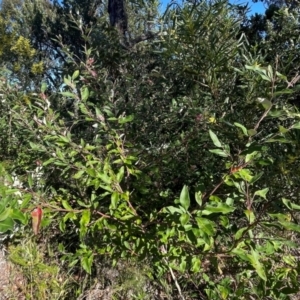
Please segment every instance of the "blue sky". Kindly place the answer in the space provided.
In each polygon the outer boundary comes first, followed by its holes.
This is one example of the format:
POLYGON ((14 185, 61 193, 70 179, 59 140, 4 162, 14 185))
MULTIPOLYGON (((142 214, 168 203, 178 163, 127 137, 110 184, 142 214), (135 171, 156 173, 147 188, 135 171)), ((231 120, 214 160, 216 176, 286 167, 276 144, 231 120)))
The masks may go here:
MULTIPOLYGON (((244 5, 248 2, 249 4, 250 12, 249 14, 251 15, 257 13, 263 13, 265 10, 264 4, 261 2, 254 3, 251 1, 245 1, 239 0, 241 1, 235 0, 230 1, 233 3, 238 3, 244 5)), ((165 8, 167 4, 171 2, 171 0, 160 0, 162 4, 162 9, 164 9, 165 8)), ((180 2, 182 1, 177 1, 180 2)))
POLYGON ((260 2, 254 3, 251 1, 249 1, 250 14, 261 13, 263 13, 265 10, 265 6, 264 6, 265 4, 259 1, 260 2))

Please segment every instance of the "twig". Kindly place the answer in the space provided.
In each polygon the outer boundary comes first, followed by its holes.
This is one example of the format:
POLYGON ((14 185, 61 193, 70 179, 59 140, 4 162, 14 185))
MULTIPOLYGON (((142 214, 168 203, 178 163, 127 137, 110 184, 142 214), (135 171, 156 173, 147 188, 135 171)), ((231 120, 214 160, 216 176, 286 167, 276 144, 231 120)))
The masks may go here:
MULTIPOLYGON (((180 297, 181 297, 182 300, 185 300, 185 298, 182 293, 182 291, 175 275, 166 258, 163 258, 163 260, 168 267, 171 274, 172 278, 174 281, 180 297)), ((161 250, 163 254, 167 253, 167 252, 164 246, 161 246, 161 250)))

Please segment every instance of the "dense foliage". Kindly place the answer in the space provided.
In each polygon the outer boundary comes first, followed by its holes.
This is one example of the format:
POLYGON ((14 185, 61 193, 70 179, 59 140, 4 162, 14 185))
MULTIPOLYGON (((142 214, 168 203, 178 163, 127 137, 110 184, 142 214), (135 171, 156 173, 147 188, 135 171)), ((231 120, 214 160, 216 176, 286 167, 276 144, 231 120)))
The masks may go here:
POLYGON ((269 3, 265 14, 248 17, 243 6, 230 5, 225 1, 186 2, 181 5, 173 3, 161 14, 157 1, 121 2, 125 9, 121 16, 126 16, 126 27, 114 26, 106 1, 73 0, 48 2, 37 0, 3 1, 0 16, 1 96, 0 147, 0 229, 13 261, 24 275, 29 287, 27 297, 46 299, 81 299, 96 286, 104 290, 111 286, 110 296, 119 299, 251 299, 289 299, 299 291, 299 192, 299 135, 300 123, 298 82, 299 78, 299 10, 297 4, 269 3), (39 229, 40 210, 44 214, 39 229), (30 268, 25 264, 30 259, 30 268))

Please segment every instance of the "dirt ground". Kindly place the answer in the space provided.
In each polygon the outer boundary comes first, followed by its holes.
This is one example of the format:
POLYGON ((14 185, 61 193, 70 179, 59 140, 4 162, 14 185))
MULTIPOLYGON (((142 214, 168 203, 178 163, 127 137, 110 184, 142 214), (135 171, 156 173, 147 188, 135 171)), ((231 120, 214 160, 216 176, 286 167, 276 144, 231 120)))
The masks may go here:
POLYGON ((0 249, 0 300, 10 300, 14 299, 21 300, 25 299, 22 295, 21 290, 22 292, 22 285, 24 285, 24 283, 23 279, 14 272, 13 271, 12 265, 7 261, 6 256, 6 252, 5 250, 2 246, 0 249))

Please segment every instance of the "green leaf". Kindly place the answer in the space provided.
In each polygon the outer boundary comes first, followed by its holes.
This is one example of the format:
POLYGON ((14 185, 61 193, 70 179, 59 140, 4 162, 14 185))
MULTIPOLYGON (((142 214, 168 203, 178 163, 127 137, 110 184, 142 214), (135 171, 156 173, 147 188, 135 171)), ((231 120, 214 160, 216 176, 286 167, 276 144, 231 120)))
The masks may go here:
POLYGON ((255 158, 259 153, 260 152, 254 151, 251 153, 247 154, 245 158, 245 162, 247 163, 255 158))
POLYGON ((192 258, 191 271, 194 273, 198 273, 200 271, 201 265, 201 261, 198 257, 194 257, 192 258))
POLYGON ((240 128, 245 136, 249 136, 248 135, 247 129, 241 124, 236 122, 234 124, 235 126, 240 128))
POLYGON ((119 199, 119 194, 117 192, 113 192, 111 196, 111 203, 110 208, 112 209, 116 209, 117 207, 117 206, 119 199))
POLYGON ((296 210, 300 210, 300 205, 298 205, 294 203, 293 203, 289 200, 285 198, 282 198, 283 203, 287 206, 286 207, 290 209, 291 210, 295 209, 296 210))
POLYGON ((244 211, 247 218, 250 224, 252 224, 255 220, 255 216, 252 210, 246 210, 244 211))
POLYGON ((33 183, 32 174, 30 171, 28 174, 28 184, 31 189, 33 187, 33 183))
POLYGON ((85 170, 81 170, 77 172, 73 177, 75 179, 80 179, 85 172, 85 170))
POLYGON ((196 219, 199 229, 204 232, 209 236, 213 236, 215 233, 215 224, 214 222, 207 219, 206 218, 196 217, 196 219))
POLYGON ((66 225, 64 220, 62 218, 59 223, 59 228, 61 232, 64 232, 66 228, 66 225))
POLYGON ((6 207, 6 203, 2 203, 0 200, 0 216, 1 214, 5 209, 6 207))
POLYGON ((41 92, 44 93, 45 92, 47 88, 47 85, 44 81, 41 86, 41 92))
POLYGON ((69 210, 73 210, 73 209, 66 200, 62 200, 62 204, 65 209, 69 210))
POLYGON ((213 149, 209 150, 210 152, 218 155, 224 157, 229 157, 230 155, 230 154, 223 150, 219 149, 213 149))
POLYGON ((98 177, 105 183, 109 185, 111 184, 111 178, 105 173, 98 173, 97 176, 98 177))
POLYGON ((134 116, 132 115, 128 115, 130 116, 120 117, 118 118, 118 122, 119 124, 123 124, 129 122, 131 122, 134 118, 134 116))
POLYGON ((188 188, 187 186, 184 186, 181 192, 179 201, 183 208, 187 211, 190 205, 190 200, 188 188))
POLYGON ((218 203, 218 205, 216 206, 212 206, 208 204, 206 205, 204 210, 202 212, 203 215, 209 215, 214 213, 218 213, 227 214, 234 211, 235 209, 235 208, 228 205, 224 203, 218 203))
POLYGON ((183 274, 186 270, 187 263, 185 257, 180 256, 182 257, 180 257, 181 261, 181 262, 179 266, 179 272, 180 270, 183 274))
POLYGON ((271 78, 263 74, 260 74, 261 78, 267 81, 271 82, 271 78))
POLYGON ((255 192, 254 195, 260 196, 261 197, 266 200, 266 194, 268 193, 269 189, 270 188, 266 188, 255 192))
POLYGON ((282 201, 286 207, 290 210, 292 210, 293 209, 291 203, 291 201, 285 198, 282 198, 282 201))
POLYGON ((163 209, 165 210, 162 211, 166 212, 167 211, 171 213, 172 214, 177 213, 181 214, 183 213, 182 210, 176 207, 172 206, 169 206, 163 209))
POLYGON ((269 108, 273 105, 272 102, 264 98, 258 98, 258 100, 257 100, 264 109, 266 110, 271 109, 269 108))
POLYGON ((196 202, 200 205, 198 206, 202 206, 202 195, 201 191, 199 191, 195 193, 195 198, 196 202))
POLYGON ((90 221, 91 211, 89 210, 84 210, 81 216, 80 223, 80 230, 79 232, 81 240, 84 237, 88 230, 88 226, 90 221))
POLYGON ((219 140, 216 135, 213 131, 209 130, 209 134, 215 146, 221 148, 222 146, 221 142, 219 140))
POLYGON ((64 143, 70 143, 70 140, 67 136, 59 135, 57 141, 64 143))
POLYGON ((286 229, 291 231, 300 232, 300 225, 290 222, 281 220, 281 221, 278 222, 286 229))
POLYGON ((263 172, 259 172, 261 173, 254 175, 250 182, 248 183, 252 184, 259 180, 263 174, 263 172))
POLYGON ((66 85, 72 87, 73 86, 71 80, 69 79, 71 79, 69 75, 68 77, 64 77, 63 80, 66 85))
POLYGON ((264 267, 259 260, 259 255, 252 247, 251 250, 251 256, 249 253, 248 256, 250 261, 252 265, 255 269, 260 278, 264 280, 265 281, 267 281, 266 273, 265 272, 264 267))
POLYGON ((29 143, 31 148, 34 150, 39 151, 44 149, 41 149, 41 146, 37 144, 30 142, 29 143))
POLYGON ((123 243, 125 247, 126 248, 130 250, 131 250, 131 247, 128 241, 124 241, 123 243))
POLYGON ((235 233, 235 240, 239 240, 243 235, 243 234, 248 228, 249 227, 244 227, 240 229, 235 233))
POLYGON ((190 218, 189 214, 185 213, 181 215, 180 218, 180 222, 182 226, 186 225, 188 222, 190 218))
POLYGON ((85 230, 88 225, 90 221, 90 218, 91 214, 90 210, 84 210, 81 217, 80 222, 81 228, 85 228, 85 230))
POLYGON ((249 129, 248 132, 248 134, 250 137, 256 135, 257 133, 258 132, 254 129, 249 129))
POLYGON ((238 171, 238 175, 244 180, 247 182, 251 182, 251 181, 253 178, 249 169, 242 169, 238 171))
POLYGON ((11 209, 9 208, 5 209, 0 215, 0 221, 3 221, 9 217, 11 213, 11 209))
POLYGON ((294 126, 291 128, 296 129, 300 129, 300 122, 298 122, 292 125, 294 126))
POLYGON ((0 232, 3 233, 4 233, 8 231, 12 231, 14 227, 14 223, 12 218, 8 217, 9 218, 4 219, 6 220, 0 221, 0 232))
POLYGON ((287 81, 287 77, 284 75, 276 71, 276 75, 282 80, 285 81, 287 81))
POLYGON ((10 216, 12 219, 20 221, 23 224, 27 223, 26 222, 26 218, 24 214, 19 210, 15 209, 13 209, 10 215, 10 216))
POLYGON ((81 98, 84 103, 88 98, 89 96, 89 91, 87 87, 82 87, 81 90, 81 98))
POLYGON ((79 70, 76 70, 73 74, 72 76, 72 80, 75 80, 79 75, 80 74, 79 70))
POLYGON ((272 143, 276 142, 283 143, 291 143, 291 141, 286 139, 287 138, 282 137, 279 137, 275 138, 271 138, 265 141, 268 143, 272 143))
POLYGON ((278 214, 269 213, 269 215, 273 218, 275 218, 280 221, 284 221, 289 220, 289 212, 288 214, 276 213, 278 214))
POLYGON ((228 217, 222 215, 221 217, 220 215, 220 223, 224 228, 229 229, 231 227, 230 222, 228 217))
MULTIPOLYGON (((250 261, 249 256, 248 252, 247 254, 246 251, 244 249, 238 248, 236 248, 231 251, 231 252, 235 254, 240 258, 245 261, 249 262, 250 261)), ((239 244, 240 246, 240 243, 239 244)))
POLYGON ((22 209, 26 208, 28 204, 31 200, 32 199, 32 195, 30 194, 27 194, 23 195, 23 200, 20 206, 20 209, 22 209))
POLYGON ((285 133, 286 133, 290 130, 288 129, 287 129, 284 127, 280 125, 279 126, 279 132, 284 134, 285 133))
POLYGON ((77 218, 74 212, 69 212, 62 218, 64 219, 62 219, 64 223, 68 220, 70 219, 72 220, 76 220, 77 218))
POLYGON ((267 69, 267 73, 270 78, 272 79, 273 77, 273 71, 271 65, 268 65, 267 69))
POLYGON ((91 254, 92 255, 86 256, 81 257, 81 265, 84 270, 89 274, 91 274, 91 269, 93 261, 93 255, 91 254))
POLYGON ((77 95, 68 91, 64 92, 61 92, 60 94, 66 97, 71 97, 69 98, 77 99, 78 98, 77 95))
POLYGON ((119 170, 117 176, 117 180, 119 184, 123 179, 124 177, 124 166, 122 166, 119 170))
POLYGON ((96 171, 94 168, 88 168, 87 170, 86 168, 86 173, 90 176, 94 178, 97 176, 96 171))
POLYGON ((86 204, 86 203, 78 199, 76 201, 78 205, 79 205, 86 208, 90 208, 92 204, 90 203, 86 204))

